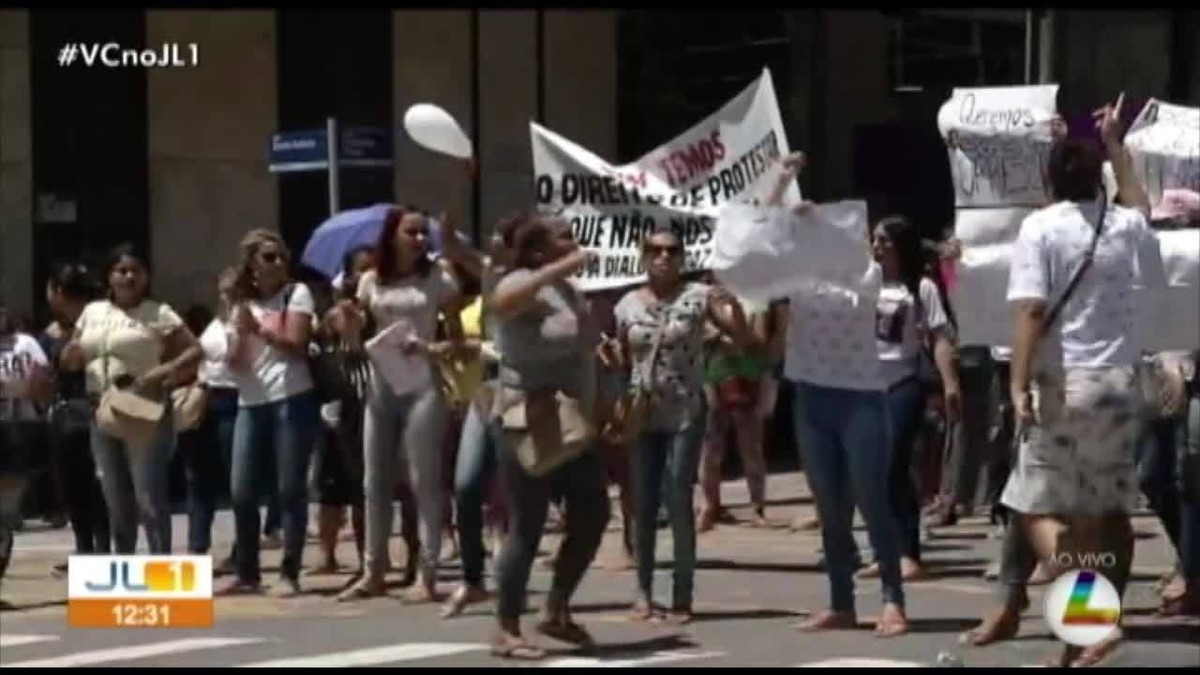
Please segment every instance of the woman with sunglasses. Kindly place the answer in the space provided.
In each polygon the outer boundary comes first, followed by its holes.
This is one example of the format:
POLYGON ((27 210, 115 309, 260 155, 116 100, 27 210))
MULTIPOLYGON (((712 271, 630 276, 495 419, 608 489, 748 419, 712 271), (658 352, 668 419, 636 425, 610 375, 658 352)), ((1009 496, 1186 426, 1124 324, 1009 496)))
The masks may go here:
POLYGON ((400 349, 407 357, 421 357, 421 373, 412 373, 422 381, 415 388, 388 380, 375 358, 371 360, 364 415, 365 571, 361 580, 338 597, 342 601, 383 595, 393 512, 393 490, 404 470, 416 496, 421 545, 417 579, 405 599, 415 603, 437 602, 436 571, 442 545, 444 512, 442 474, 442 447, 448 412, 445 397, 438 383, 432 359, 460 352, 463 338, 459 317, 460 297, 454 278, 430 258, 429 218, 424 212, 408 207, 398 207, 388 212, 375 249, 376 268, 361 275, 356 292, 357 305, 342 303, 343 311, 357 313, 356 325, 367 326, 368 318, 379 331, 402 331, 400 349), (446 341, 435 341, 439 311, 445 317, 446 341))
POLYGON ((283 553, 279 582, 268 591, 275 597, 294 597, 301 592, 299 580, 308 519, 306 483, 309 461, 319 424, 317 397, 307 360, 315 310, 314 296, 306 285, 290 282, 288 249, 277 233, 256 229, 242 239, 229 355, 239 390, 238 410, 233 433, 231 488, 236 526, 236 578, 219 592, 224 595, 253 594, 261 590, 259 486, 258 468, 267 461, 264 452, 275 456, 272 490, 279 498, 283 533, 283 553))
MULTIPOLYGON (((889 490, 893 515, 900 533, 901 574, 904 581, 922 578, 926 573, 920 562, 920 507, 914 472, 914 455, 928 396, 939 393, 927 390, 920 377, 920 360, 925 352, 932 356, 943 390, 941 394, 947 417, 952 420, 958 417, 961 399, 953 345, 949 333, 949 322, 936 283, 926 275, 920 236, 913 223, 902 216, 891 216, 881 220, 874 228, 871 242, 872 254, 882 273, 882 283, 876 309, 876 343, 880 368, 884 378, 891 463, 889 490)), ((874 563, 863 570, 862 577, 878 576, 880 567, 874 563)))
POLYGON ((665 230, 652 233, 643 244, 643 258, 648 278, 647 284, 626 294, 615 308, 619 340, 630 367, 630 387, 648 394, 650 407, 645 428, 640 430, 634 443, 632 464, 635 500, 634 533, 639 597, 631 611, 641 621, 657 616, 652 594, 658 514, 666 475, 668 509, 674 547, 674 585, 670 617, 681 624, 691 621, 696 553, 695 518, 693 508, 693 487, 706 420, 703 378, 703 348, 706 321, 710 321, 731 336, 738 348, 748 347, 751 339, 741 305, 722 288, 683 280, 684 248, 677 234, 665 230))

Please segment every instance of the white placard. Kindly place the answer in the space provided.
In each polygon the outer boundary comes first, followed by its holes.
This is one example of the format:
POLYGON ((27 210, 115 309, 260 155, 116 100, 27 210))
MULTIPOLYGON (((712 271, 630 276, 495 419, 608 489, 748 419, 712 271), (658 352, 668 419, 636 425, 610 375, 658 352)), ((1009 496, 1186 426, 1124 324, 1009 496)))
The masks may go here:
POLYGON ((1056 114, 1057 85, 956 89, 938 113, 938 128, 948 147, 956 206, 961 207, 1039 206, 1046 201, 1044 169, 1052 141, 1052 123, 1056 114))

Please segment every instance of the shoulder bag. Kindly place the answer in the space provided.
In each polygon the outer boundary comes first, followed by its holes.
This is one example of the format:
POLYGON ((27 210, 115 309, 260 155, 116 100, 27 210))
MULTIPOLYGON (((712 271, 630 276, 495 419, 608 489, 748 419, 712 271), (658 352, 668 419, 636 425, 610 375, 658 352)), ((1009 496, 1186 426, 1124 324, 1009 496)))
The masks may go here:
POLYGON ((501 427, 519 463, 529 475, 537 477, 544 476, 583 454, 591 445, 595 437, 595 430, 580 400, 560 391, 546 390, 527 392, 503 387, 499 394, 501 427))
POLYGON ((647 426, 651 411, 651 398, 658 357, 669 319, 665 316, 662 324, 656 332, 649 355, 649 364, 643 386, 631 385, 628 391, 620 397, 615 405, 611 425, 611 434, 617 443, 629 448, 638 439, 647 426))

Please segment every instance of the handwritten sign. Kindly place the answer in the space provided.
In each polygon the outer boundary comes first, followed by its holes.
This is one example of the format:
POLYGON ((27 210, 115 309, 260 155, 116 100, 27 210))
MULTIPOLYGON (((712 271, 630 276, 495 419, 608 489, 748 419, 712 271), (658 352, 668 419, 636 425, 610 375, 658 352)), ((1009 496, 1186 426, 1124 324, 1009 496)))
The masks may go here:
MULTIPOLYGON (((585 292, 633 285, 644 278, 640 243, 656 229, 670 229, 678 235, 686 248, 685 270, 710 269, 716 223, 722 205, 764 195, 779 174, 779 158, 790 153, 770 72, 765 69, 760 77, 709 117, 631 164, 615 166, 568 139, 532 122, 530 126, 537 203, 541 209, 559 210, 571 221, 577 242, 598 255, 576 280, 585 292)), ((785 203, 794 204, 801 199, 795 182, 785 195, 785 203)))
POLYGON ((938 113, 938 126, 949 152, 956 204, 960 208, 1019 206, 1038 206, 1046 202, 1045 167, 1052 141, 1051 128, 1055 115, 1058 85, 956 89, 938 113))
POLYGON ((1131 125, 1124 141, 1133 159, 1135 169, 1146 188, 1152 206, 1157 206, 1162 198, 1163 190, 1184 189, 1200 192, 1200 108, 1185 107, 1151 99, 1131 125))

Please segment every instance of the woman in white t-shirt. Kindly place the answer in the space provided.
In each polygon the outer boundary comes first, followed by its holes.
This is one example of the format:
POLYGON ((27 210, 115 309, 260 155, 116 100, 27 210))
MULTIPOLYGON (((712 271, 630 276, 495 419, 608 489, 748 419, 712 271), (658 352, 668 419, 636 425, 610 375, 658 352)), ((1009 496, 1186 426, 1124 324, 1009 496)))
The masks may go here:
POLYGON ((455 280, 429 257, 429 218, 425 213, 399 206, 388 213, 376 249, 376 268, 362 275, 356 292, 357 307, 348 301, 341 307, 358 313, 358 326, 374 325, 378 339, 366 343, 371 362, 364 417, 365 571, 361 580, 338 597, 344 601, 384 594, 388 541, 391 531, 393 493, 401 471, 407 469, 417 502, 421 547, 417 582, 409 589, 409 602, 436 602, 436 566, 440 555, 443 531, 442 445, 449 411, 430 358, 443 355, 460 348, 464 337, 459 316, 461 302, 455 280), (439 310, 445 318, 446 341, 435 341, 439 310))
POLYGON ((236 523, 236 578, 219 592, 225 595, 252 594, 261 590, 259 490, 258 467, 269 460, 262 453, 274 454, 276 475, 272 476, 279 501, 283 533, 283 553, 279 582, 269 590, 274 597, 293 597, 300 592, 299 579, 308 518, 306 482, 309 463, 319 425, 319 407, 307 359, 315 311, 313 295, 306 285, 289 281, 290 252, 278 234, 265 230, 254 230, 243 239, 236 289, 236 304, 231 316, 230 361, 239 392, 238 411, 233 433, 230 483, 236 523))
MULTIPOLYGON (((1142 399, 1135 372, 1142 352, 1135 328, 1135 288, 1161 288, 1167 284, 1158 242, 1142 210, 1111 204, 1104 208, 1100 154, 1087 143, 1069 140, 1055 144, 1049 156, 1047 174, 1055 203, 1025 218, 1014 248, 1007 299, 1014 305, 1015 332, 1010 387, 1019 438, 1018 461, 1002 493, 1001 503, 1017 514, 1040 561, 1066 563, 1057 569, 1080 568, 1083 554, 1108 553, 1097 569, 1123 594, 1134 546, 1129 514, 1140 500, 1134 453, 1141 428, 1142 399), (1060 300, 1091 250, 1091 265, 1082 272, 1072 294, 1060 305, 1060 300), (1059 315, 1048 318, 1049 308, 1060 306, 1059 315)), ((1096 663, 1120 641, 1119 629, 1109 639, 1085 649, 1067 647, 1058 661, 1061 666, 1096 663)))
POLYGON ((20 509, 23 497, 30 480, 30 453, 38 451, 32 436, 42 426, 39 404, 47 402, 53 393, 53 384, 46 356, 35 338, 23 332, 18 332, 4 309, 0 307, 0 580, 2 580, 12 552, 14 530, 21 517, 20 509))
POLYGON ((147 448, 133 447, 126 441, 106 434, 93 424, 91 447, 108 507, 116 554, 132 554, 136 547, 139 515, 146 532, 149 551, 153 554, 167 554, 171 548, 171 518, 169 498, 169 463, 175 447, 175 431, 168 398, 171 387, 188 379, 201 354, 195 338, 172 307, 149 297, 149 268, 144 259, 131 244, 116 246, 106 268, 109 298, 89 304, 78 319, 74 342, 63 350, 62 364, 68 369, 85 365, 87 392, 96 401, 110 388, 130 388, 147 397, 167 402, 155 439, 147 448))
MULTIPOLYGON (((914 453, 928 396, 939 392, 928 390, 931 383, 921 378, 937 375, 941 385, 947 416, 952 419, 958 417, 961 399, 953 345, 949 333, 949 321, 935 282, 926 276, 920 235, 913 223, 903 216, 883 218, 875 227, 872 236, 872 253, 882 272, 882 284, 876 306, 876 347, 886 390, 891 463, 889 490, 892 513, 899 529, 902 579, 909 580, 925 576, 920 561, 920 507, 914 472, 914 453), (935 373, 920 372, 922 358, 937 368, 935 373)), ((878 572, 877 566, 873 565, 865 570, 867 577, 878 572)))

